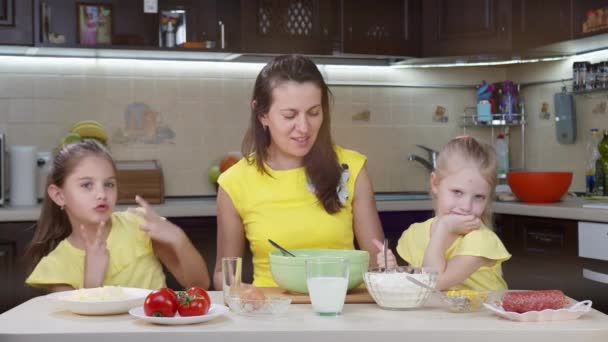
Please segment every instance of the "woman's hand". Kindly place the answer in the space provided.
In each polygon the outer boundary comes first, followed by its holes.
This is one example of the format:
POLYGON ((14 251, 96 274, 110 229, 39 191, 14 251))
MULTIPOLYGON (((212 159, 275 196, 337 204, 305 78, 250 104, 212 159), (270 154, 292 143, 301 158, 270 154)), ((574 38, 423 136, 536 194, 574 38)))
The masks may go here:
POLYGON ((106 244, 105 221, 101 221, 95 232, 87 229, 81 224, 79 228, 84 244, 85 254, 85 277, 83 283, 83 287, 87 288, 92 287, 97 287, 102 285, 109 259, 109 255, 106 244))
POLYGON ((459 235, 465 235, 472 231, 480 228, 481 224, 481 220, 477 217, 473 215, 464 215, 460 214, 450 213, 449 214, 438 216, 435 222, 437 229, 443 230, 443 232, 448 233, 459 235))
POLYGON ((384 246, 381 242, 376 239, 373 239, 372 242, 376 247, 379 251, 376 255, 376 264, 381 268, 385 268, 389 269, 397 267, 397 263, 396 258, 390 249, 387 250, 387 265, 385 265, 384 254, 384 246))
POLYGON ((144 222, 140 224, 140 229, 146 233, 150 238, 152 240, 165 244, 175 246, 179 243, 181 238, 185 235, 181 229, 168 221, 164 217, 157 215, 149 203, 139 196, 135 196, 135 200, 141 207, 134 209, 129 209, 129 212, 133 213, 144 219, 144 222))

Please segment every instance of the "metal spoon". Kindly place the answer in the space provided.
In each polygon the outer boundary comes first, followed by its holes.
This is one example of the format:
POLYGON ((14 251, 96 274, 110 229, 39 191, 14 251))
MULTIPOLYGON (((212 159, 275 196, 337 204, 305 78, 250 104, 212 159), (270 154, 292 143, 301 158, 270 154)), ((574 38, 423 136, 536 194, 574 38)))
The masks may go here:
POLYGON ((441 299, 449 305, 450 305, 453 310, 458 311, 468 311, 471 306, 470 300, 465 297, 454 297, 448 296, 435 288, 432 287, 406 274, 406 279, 415 284, 422 287, 430 290, 435 293, 439 295, 441 299))
POLYGON ((385 238, 384 241, 383 249, 384 265, 384 271, 385 273, 388 272, 388 262, 387 257, 388 243, 388 239, 385 238))
POLYGON ((268 239, 269 243, 275 247, 275 248, 279 249, 284 256, 287 256, 296 257, 296 256, 278 244, 270 239, 268 239))

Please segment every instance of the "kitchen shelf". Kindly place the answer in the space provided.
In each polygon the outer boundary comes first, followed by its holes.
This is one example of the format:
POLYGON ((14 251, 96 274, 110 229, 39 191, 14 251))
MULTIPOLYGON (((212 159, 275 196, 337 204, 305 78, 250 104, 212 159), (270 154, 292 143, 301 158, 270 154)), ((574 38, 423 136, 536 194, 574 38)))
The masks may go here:
POLYGON ((491 121, 483 121, 479 120, 478 115, 468 115, 466 114, 461 117, 462 121, 462 126, 466 127, 469 126, 519 126, 525 124, 525 114, 513 113, 511 114, 491 114, 491 121))
MULTIPOLYGON (((501 114, 491 114, 491 121, 480 121, 477 114, 470 114, 466 111, 476 109, 476 107, 467 107, 465 110, 465 114, 461 116, 461 126, 463 129, 463 134, 467 134, 467 128, 486 127, 490 127, 493 140, 496 136, 496 128, 502 127, 502 129, 505 133, 509 132, 510 127, 521 127, 521 156, 520 165, 515 167, 510 163, 509 171, 521 171, 525 170, 525 137, 526 115, 523 113, 501 114)), ((497 176, 499 180, 506 180, 506 174, 498 174, 497 176)), ((522 109, 524 108, 523 103, 521 103, 518 107, 522 109)))

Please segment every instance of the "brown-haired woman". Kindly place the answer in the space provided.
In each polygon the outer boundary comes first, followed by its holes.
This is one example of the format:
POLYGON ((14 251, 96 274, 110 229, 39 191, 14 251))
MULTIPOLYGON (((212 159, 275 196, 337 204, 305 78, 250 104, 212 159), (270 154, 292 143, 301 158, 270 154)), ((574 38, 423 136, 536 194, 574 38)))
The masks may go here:
POLYGON ((250 125, 242 143, 243 159, 220 175, 217 199, 218 213, 218 246, 214 277, 214 288, 222 288, 221 261, 223 257, 243 256, 246 238, 253 254, 254 286, 277 286, 270 273, 268 253, 276 249, 268 243, 269 238, 289 249, 310 248, 353 249, 355 239, 361 249, 377 253, 373 240, 381 241, 384 237, 375 204, 371 181, 365 167, 366 157, 359 153, 333 144, 330 132, 330 91, 316 65, 307 57, 296 55, 277 56, 261 70, 255 82, 251 104, 250 125))

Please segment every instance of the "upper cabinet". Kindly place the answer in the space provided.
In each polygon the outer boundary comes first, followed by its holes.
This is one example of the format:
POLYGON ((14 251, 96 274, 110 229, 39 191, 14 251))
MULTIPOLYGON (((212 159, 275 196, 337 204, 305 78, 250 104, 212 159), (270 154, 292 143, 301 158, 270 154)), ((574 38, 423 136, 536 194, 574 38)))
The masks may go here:
POLYGON ((420 13, 421 9, 420 0, 385 0, 381 2, 362 0, 344 0, 342 11, 343 25, 341 29, 343 36, 343 48, 345 53, 411 56, 420 56, 421 40, 420 13))
POLYGON ((29 45, 33 45, 33 18, 32 1, 18 0, 0 0, 0 44, 29 45))
POLYGON ((441 56, 504 52, 510 51, 511 45, 511 0, 425 0, 422 7, 423 27, 423 56, 441 56))
POLYGON ((330 54, 332 50, 332 40, 335 35, 332 31, 332 2, 325 0, 241 0, 242 44, 242 51, 258 53, 297 53, 320 54, 330 54))
POLYGON ((569 40, 573 38, 572 9, 572 0, 513 0, 513 23, 512 28, 513 50, 517 52, 529 48, 535 48, 544 45, 569 40))
POLYGON ((239 20, 229 13, 239 10, 239 0, 159 0, 156 13, 144 13, 143 1, 98 0, 93 3, 74 0, 34 0, 36 21, 35 40, 37 45, 91 47, 95 48, 127 46, 141 48, 169 48, 176 49, 185 48, 211 50, 220 50, 222 38, 226 47, 230 45, 234 48, 240 43, 235 36, 240 29, 239 20))

